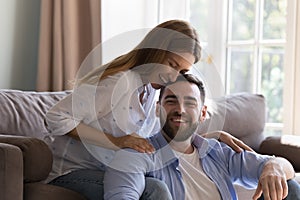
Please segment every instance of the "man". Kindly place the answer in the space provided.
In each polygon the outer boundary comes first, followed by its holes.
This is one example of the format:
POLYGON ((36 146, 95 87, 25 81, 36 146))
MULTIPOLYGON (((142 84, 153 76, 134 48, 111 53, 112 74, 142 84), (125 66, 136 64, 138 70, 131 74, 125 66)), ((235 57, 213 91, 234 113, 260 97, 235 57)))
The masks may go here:
POLYGON ((287 180, 294 177, 294 170, 292 166, 286 159, 267 156, 245 151, 241 153, 237 153, 227 146, 213 139, 205 139, 198 135, 194 134, 196 129, 205 119, 207 107, 204 105, 205 93, 202 82, 190 74, 181 76, 173 83, 169 83, 166 87, 162 88, 157 106, 156 113, 160 120, 162 131, 153 136, 149 140, 157 151, 152 154, 142 154, 130 149, 122 150, 118 151, 114 159, 108 167, 104 180, 104 199, 139 199, 144 189, 145 183, 145 175, 163 180, 167 185, 174 199, 209 199, 214 200, 221 199, 225 200, 232 199, 237 199, 233 184, 235 182, 249 188, 257 188, 255 193, 252 199, 259 199, 262 193, 265 199, 269 199, 276 200, 285 198, 288 194, 287 180))

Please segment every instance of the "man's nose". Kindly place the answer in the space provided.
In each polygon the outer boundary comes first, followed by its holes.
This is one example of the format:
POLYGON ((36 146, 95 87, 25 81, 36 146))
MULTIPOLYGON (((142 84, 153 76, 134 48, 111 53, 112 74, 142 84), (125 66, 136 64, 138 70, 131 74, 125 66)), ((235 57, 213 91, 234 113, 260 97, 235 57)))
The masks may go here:
POLYGON ((184 103, 181 103, 179 102, 176 107, 176 111, 180 114, 187 112, 186 111, 184 103))

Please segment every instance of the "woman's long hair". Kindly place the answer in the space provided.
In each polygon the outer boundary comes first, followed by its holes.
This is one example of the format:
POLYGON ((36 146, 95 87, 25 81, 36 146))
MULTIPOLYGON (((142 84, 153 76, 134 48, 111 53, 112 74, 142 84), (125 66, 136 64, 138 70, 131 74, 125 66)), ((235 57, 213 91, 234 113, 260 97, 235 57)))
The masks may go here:
POLYGON ((198 36, 196 31, 188 22, 181 20, 171 20, 160 24, 151 30, 140 43, 134 49, 127 53, 116 58, 110 62, 102 66, 97 67, 88 73, 81 79, 79 80, 79 84, 84 83, 93 84, 97 84, 101 80, 108 76, 113 75, 121 71, 125 71, 141 65, 152 63, 156 63, 161 64, 165 59, 167 52, 176 53, 182 52, 186 53, 190 53, 194 55, 195 59, 195 63, 200 59, 200 55, 201 49, 198 36))

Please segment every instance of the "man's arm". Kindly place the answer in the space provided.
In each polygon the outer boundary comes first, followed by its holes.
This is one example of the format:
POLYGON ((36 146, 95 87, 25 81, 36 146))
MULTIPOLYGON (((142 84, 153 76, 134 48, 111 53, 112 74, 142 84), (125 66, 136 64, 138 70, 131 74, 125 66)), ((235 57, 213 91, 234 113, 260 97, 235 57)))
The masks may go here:
POLYGON ((264 198, 266 200, 270 199, 275 200, 280 200, 284 199, 287 195, 288 193, 287 180, 292 178, 296 175, 295 174, 293 167, 290 162, 283 158, 277 157, 276 157, 266 162, 259 179, 259 183, 255 193, 253 197, 254 200, 258 199, 261 195, 263 192, 264 198))

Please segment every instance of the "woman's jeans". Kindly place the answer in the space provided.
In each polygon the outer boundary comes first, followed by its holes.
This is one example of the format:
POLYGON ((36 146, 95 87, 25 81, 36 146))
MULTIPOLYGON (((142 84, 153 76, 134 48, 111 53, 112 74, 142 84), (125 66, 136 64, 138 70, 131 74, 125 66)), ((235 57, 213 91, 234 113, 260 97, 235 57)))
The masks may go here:
MULTIPOLYGON (((64 187, 77 192, 84 196, 88 200, 103 200, 103 185, 104 171, 96 170, 77 170, 65 175, 59 177, 55 179, 48 184, 64 187)), ((146 177, 146 185, 143 193, 140 199, 143 200, 171 200, 172 198, 170 193, 165 183, 159 180, 154 178, 146 177)))
MULTIPOLYGON (((96 170, 77 170, 65 175, 59 177, 50 182, 51 184, 59 186, 70 189, 77 192, 86 197, 87 200, 103 200, 103 182, 104 172, 96 170)), ((154 178, 146 177, 146 186, 144 191, 140 199, 143 200, 171 200, 172 198, 170 193, 165 183, 159 180, 154 178)), ((296 181, 292 179, 287 181, 288 185, 288 195, 284 200, 300 200, 300 185, 296 181)), ((264 200, 263 195, 258 200, 264 200)))

